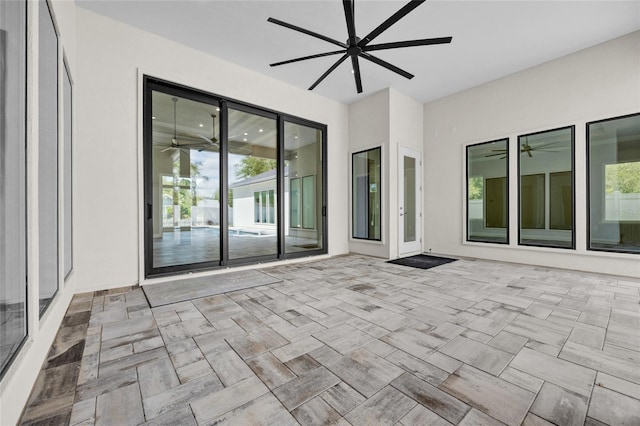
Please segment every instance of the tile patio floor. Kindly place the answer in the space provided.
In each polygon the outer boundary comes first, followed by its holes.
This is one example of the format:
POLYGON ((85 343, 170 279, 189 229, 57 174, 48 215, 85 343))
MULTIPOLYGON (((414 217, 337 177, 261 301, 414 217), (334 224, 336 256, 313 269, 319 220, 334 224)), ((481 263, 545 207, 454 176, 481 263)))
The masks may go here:
POLYGON ((371 257, 350 255, 331 259, 262 269, 282 282, 150 309, 141 288, 130 288, 75 295, 23 415, 22 423, 65 424, 304 424, 489 425, 493 424, 526 425, 640 425, 640 280, 478 260, 461 260, 426 271, 395 265, 371 257))

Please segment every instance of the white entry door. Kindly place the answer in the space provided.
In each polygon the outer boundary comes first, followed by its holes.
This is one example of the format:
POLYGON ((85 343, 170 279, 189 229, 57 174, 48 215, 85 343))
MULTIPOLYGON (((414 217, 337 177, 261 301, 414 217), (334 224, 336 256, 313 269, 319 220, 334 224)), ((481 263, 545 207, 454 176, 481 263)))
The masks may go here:
POLYGON ((421 190, 422 161, 420 152, 404 147, 399 147, 399 189, 398 193, 399 197, 399 257, 420 253, 422 252, 421 231, 421 223, 422 219, 421 208, 422 203, 421 190))

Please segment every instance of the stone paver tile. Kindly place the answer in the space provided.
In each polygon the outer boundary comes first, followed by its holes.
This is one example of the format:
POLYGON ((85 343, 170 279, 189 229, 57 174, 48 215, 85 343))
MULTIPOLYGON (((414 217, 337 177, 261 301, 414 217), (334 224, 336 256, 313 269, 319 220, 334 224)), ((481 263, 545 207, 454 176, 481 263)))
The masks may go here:
POLYGON ((447 342, 443 339, 432 336, 412 328, 402 328, 398 330, 383 336, 380 340, 418 358, 423 359, 432 353, 441 346, 447 342))
POLYGON ((146 422, 141 424, 140 426, 167 426, 171 425, 190 426, 197 426, 197 423, 189 405, 185 403, 185 404, 175 409, 149 420, 146 422))
POLYGON ((524 418, 534 398, 535 394, 496 377, 469 366, 464 365, 453 374, 439 386, 443 390, 489 415, 509 425, 519 425, 524 418))
POLYGON ((310 336, 301 340, 295 341, 272 351, 273 356, 274 355, 283 362, 286 362, 299 356, 312 351, 323 346, 323 343, 310 336))
POLYGON ((90 398, 85 400, 77 402, 73 405, 71 417, 69 423, 72 426, 85 421, 91 421, 92 423, 95 421, 96 405, 96 398, 90 398))
POLYGON ((139 342, 143 340, 149 339, 160 336, 160 332, 156 327, 152 328, 130 334, 125 335, 108 340, 103 339, 100 343, 101 350, 105 350, 118 347, 126 344, 131 343, 139 342))
POLYGON ((559 354, 562 348, 561 346, 556 346, 530 340, 525 346, 526 347, 534 350, 541 353, 549 355, 556 358, 559 354))
POLYGON ((160 327, 160 331, 163 337, 164 341, 168 343, 183 340, 188 337, 193 337, 215 331, 215 329, 204 317, 180 322, 160 327))
POLYGON ((341 357, 325 364, 331 371, 337 375, 348 384, 366 397, 370 397, 399 376, 405 371, 390 362, 364 349, 360 349, 353 352, 348 356, 341 357))
POLYGON ((29 400, 29 404, 47 400, 53 397, 61 397, 65 395, 74 394, 78 375, 79 365, 78 361, 73 363, 65 364, 47 369, 41 370, 36 380, 29 400))
POLYGON ((439 352, 434 352, 433 354, 429 355, 426 359, 427 362, 449 373, 452 373, 459 368, 463 363, 439 352))
POLYGON ((172 356, 198 348, 198 346, 193 338, 189 338, 175 342, 167 343, 166 348, 170 356, 172 356))
POLYGON ((285 364, 291 371, 297 375, 301 375, 311 370, 318 368, 321 364, 308 354, 305 354, 286 362, 285 364))
POLYGON ((138 353, 164 346, 164 342, 161 336, 157 336, 142 340, 135 342, 133 342, 133 346, 134 352, 138 353))
POLYGON ((567 342, 558 357, 586 367, 596 369, 600 371, 640 385, 640 364, 629 360, 616 357, 605 352, 572 342, 567 342))
POLYGON ((140 332, 156 328, 155 318, 149 317, 140 318, 128 319, 111 323, 105 324, 102 327, 102 340, 105 341, 134 334, 140 332))
POLYGON ((514 368, 555 384, 584 396, 589 396, 591 392, 595 378, 595 371, 591 370, 570 362, 547 355, 541 353, 524 347, 511 363, 510 367, 514 368))
POLYGON ((640 400, 640 385, 606 374, 607 373, 598 372, 596 378, 596 385, 615 391, 640 400))
POLYGON ((100 362, 103 363, 110 361, 116 360, 134 354, 133 346, 131 343, 123 345, 119 346, 109 349, 103 349, 100 353, 100 362))
MULTIPOLYGON (((528 413, 524 420, 522 424, 522 426, 555 426, 554 424, 547 421, 531 413, 528 413)), ((585 425, 586 426, 588 425, 588 421, 585 425)))
POLYGON ((175 387, 159 394, 143 399, 144 409, 147 421, 158 416, 172 411, 182 406, 203 396, 211 394, 223 388, 223 385, 215 374, 201 377, 175 387))
POLYGON ((357 406, 363 402, 366 398, 344 382, 341 382, 320 394, 320 397, 324 400, 343 416, 357 406))
POLYGON ((244 361, 223 341, 215 350, 211 350, 205 353, 205 357, 216 373, 224 385, 228 386, 253 376, 254 374, 244 361))
POLYGON ((399 350, 384 358, 395 365, 414 375, 420 379, 425 381, 435 386, 437 386, 445 380, 450 375, 445 371, 440 369, 430 364, 399 350))
POLYGON ((506 352, 461 336, 459 336, 454 339, 439 349, 439 352, 494 375, 498 375, 507 365, 514 356, 506 352))
POLYGON ((521 315, 504 328, 505 331, 531 339, 540 342, 557 346, 562 346, 568 337, 571 331, 571 327, 560 326, 550 321, 540 319, 526 315, 521 315))
POLYGON ((393 381, 391 385, 438 415, 455 424, 459 423, 464 417, 469 410, 470 406, 435 387, 423 381, 408 373, 405 373, 397 379, 393 381))
POLYGON ((138 380, 142 397, 147 398, 170 389, 181 384, 174 368, 171 362, 168 358, 164 358, 144 364, 138 367, 138 380))
POLYGON ((230 337, 226 339, 230 346, 244 359, 246 359, 263 353, 276 348, 289 344, 289 341, 284 338, 271 329, 265 328, 261 328, 252 331, 247 336, 242 336, 230 337))
POLYGON ((198 398, 190 398, 190 403, 196 419, 199 424, 211 422, 213 420, 269 392, 268 388, 260 381, 257 377, 253 376, 217 391, 211 392, 206 396, 198 398))
POLYGON ((500 374, 500 378, 518 386, 522 388, 530 391, 537 394, 545 381, 516 369, 508 367, 500 374))
POLYGON ((98 396, 111 390, 123 387, 136 383, 138 378, 136 368, 131 368, 120 373, 104 377, 89 380, 84 383, 77 385, 75 393, 75 400, 80 401, 98 396))
POLYGON ((405 416, 412 408, 416 406, 416 402, 402 393, 390 386, 387 386, 379 392, 354 409, 345 416, 346 420, 354 425, 393 424, 405 416))
POLYGON ((293 410, 291 413, 301 425, 330 425, 337 424, 342 419, 341 415, 322 399, 319 397, 315 397, 293 410))
POLYGON ((136 383, 99 395, 96 402, 96 412, 95 425, 134 424, 138 424, 144 422, 144 416, 143 407, 138 384, 136 383))
POLYGON ((528 341, 526 337, 519 336, 505 331, 501 331, 493 338, 488 342, 488 345, 493 347, 504 351, 514 355, 517 354, 528 341))
POLYGON ((100 363, 98 377, 106 377, 111 375, 120 373, 129 369, 138 367, 148 362, 164 358, 169 358, 165 348, 163 347, 136 354, 133 354, 127 357, 100 363))
POLYGON ((279 399, 286 408, 290 411, 307 401, 316 396, 340 382, 340 379, 324 367, 320 367, 306 374, 291 380, 283 385, 273 390, 274 395, 279 399))
POLYGON ((347 324, 344 324, 316 333, 312 336, 339 352, 345 354, 361 347, 375 339, 366 333, 359 330, 347 324))
POLYGON ((286 383, 297 376, 274 356, 270 353, 265 353, 247 361, 248 365, 253 371, 270 389, 274 389, 286 383))
POLYGON ((588 398, 559 387, 551 383, 544 383, 533 404, 530 410, 534 414, 555 424, 571 426, 579 426, 583 425, 587 412, 588 398))
POLYGON ((458 426, 500 426, 505 424, 501 422, 474 408, 472 408, 463 419, 458 426))
POLYGON ((596 386, 592 395, 588 411, 588 416, 603 423, 611 425, 636 425, 640 424, 640 400, 628 397, 628 396, 612 391, 608 389, 596 386))
POLYGON ((61 396, 55 396, 30 404, 26 406, 21 420, 21 424, 29 425, 30 424, 50 424, 54 425, 61 424, 68 424, 71 416, 74 399, 73 394, 68 393, 61 396))
POLYGON ((197 378, 208 375, 213 373, 213 370, 207 360, 203 360, 198 361, 178 368, 177 367, 176 372, 181 383, 186 383, 197 378))
POLYGON ((298 424, 292 416, 272 394, 266 394, 247 403, 240 407, 228 412, 217 418, 201 424, 210 425, 234 425, 269 426, 273 425, 284 426, 293 426, 298 424))
POLYGON ((449 426, 452 424, 447 421, 430 410, 419 404, 412 409, 400 420, 399 424, 406 426, 421 426, 425 425, 434 426, 449 426))
POLYGON ((171 361, 175 368, 179 368, 183 366, 191 364, 206 359, 198 347, 193 349, 189 350, 178 353, 179 354, 170 355, 171 361))
POLYGON ((383 357, 387 356, 397 349, 393 346, 383 342, 379 340, 373 340, 363 347, 376 355, 383 357))

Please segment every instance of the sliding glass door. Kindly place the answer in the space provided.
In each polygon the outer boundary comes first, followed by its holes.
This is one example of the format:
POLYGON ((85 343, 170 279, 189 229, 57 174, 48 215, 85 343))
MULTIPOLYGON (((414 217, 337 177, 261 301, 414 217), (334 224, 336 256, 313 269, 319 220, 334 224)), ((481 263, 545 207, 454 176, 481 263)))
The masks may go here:
POLYGON ((145 275, 150 276, 213 268, 229 265, 254 263, 305 255, 326 253, 326 202, 325 163, 326 127, 321 125, 150 78, 145 78, 144 144, 145 204, 145 275))

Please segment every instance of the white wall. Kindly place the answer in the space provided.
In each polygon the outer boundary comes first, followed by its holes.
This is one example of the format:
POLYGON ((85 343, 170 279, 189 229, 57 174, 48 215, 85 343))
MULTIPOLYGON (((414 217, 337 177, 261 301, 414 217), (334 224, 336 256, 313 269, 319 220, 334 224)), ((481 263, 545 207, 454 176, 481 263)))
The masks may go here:
MULTIPOLYGON (((28 292, 28 336, 26 342, 5 374, 0 384, 0 425, 16 424, 32 389, 34 383, 76 288, 77 279, 73 271, 64 283, 63 234, 63 212, 64 186, 61 179, 59 183, 59 274, 60 289, 42 317, 38 317, 39 296, 38 197, 38 57, 38 7, 47 7, 43 2, 29 1, 27 9, 28 42, 27 107, 27 196, 28 292)), ((76 49, 75 6, 74 2, 51 1, 50 4, 58 36, 58 85, 62 87, 64 56, 69 67, 72 79, 76 79, 76 49)), ((59 148, 61 150, 64 132, 64 122, 62 112, 59 116, 59 148)), ((60 177, 64 166, 64 158, 60 154, 59 161, 60 177)), ((59 111, 62 111, 62 92, 60 92, 59 111)), ((75 129, 72 129, 75 145, 75 129)), ((74 102, 78 98, 74 94, 74 102)), ((74 104, 74 111, 78 110, 74 104)))
MULTIPOLYGON (((398 151, 401 145, 422 152, 423 128, 423 104, 392 88, 387 88, 349 106, 349 154, 381 146, 382 149, 382 241, 369 241, 350 238, 350 252, 389 258, 394 258, 398 256, 399 201, 398 197, 399 183, 398 151)), ((350 222, 352 217, 350 204, 349 213, 350 222)), ((351 182, 351 167, 349 183, 351 182)), ((351 236, 351 225, 349 231, 351 236)))
POLYGON ((424 249, 432 248, 434 252, 456 256, 465 256, 634 276, 640 275, 638 256, 587 251, 586 230, 586 122, 640 111, 640 31, 445 98, 424 105, 425 211, 424 249), (518 135, 561 127, 576 124, 576 250, 522 247, 517 247, 517 184, 516 156, 510 157, 510 246, 503 246, 465 242, 464 158, 466 145, 509 137, 514 148, 518 135))
POLYGON ((79 159, 74 170, 77 176, 76 198, 83 201, 76 211, 76 258, 78 280, 83 290, 107 288, 133 284, 139 281, 142 273, 142 225, 140 212, 142 187, 141 75, 145 74, 220 95, 294 115, 328 125, 328 193, 329 255, 343 254, 348 251, 348 223, 344 213, 348 194, 343 182, 347 181, 347 162, 348 106, 301 89, 296 88, 168 40, 85 10, 77 8, 78 87, 78 140, 83 142, 77 146, 76 155, 79 159))
POLYGON ((389 258, 389 191, 390 187, 389 182, 390 165, 389 144, 390 133, 389 90, 385 89, 354 103, 349 106, 349 150, 348 154, 349 170, 349 178, 343 182, 349 182, 349 192, 348 217, 350 225, 347 232, 350 239, 349 248, 350 252, 370 255, 385 258, 389 258), (381 157, 382 183, 381 241, 371 241, 351 238, 352 232, 351 222, 353 217, 351 204, 352 174, 351 154, 377 147, 382 147, 381 157))

